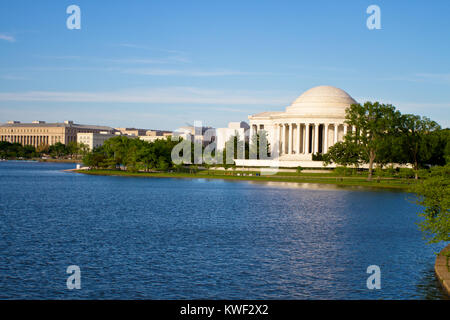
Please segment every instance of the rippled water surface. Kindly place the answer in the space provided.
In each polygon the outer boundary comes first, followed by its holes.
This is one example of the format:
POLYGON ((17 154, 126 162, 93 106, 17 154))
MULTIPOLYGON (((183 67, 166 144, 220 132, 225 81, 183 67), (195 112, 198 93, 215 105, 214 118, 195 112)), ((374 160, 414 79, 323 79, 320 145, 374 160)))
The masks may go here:
POLYGON ((91 176, 61 171, 76 166, 71 164, 19 162, 0 162, 0 298, 61 299, 83 298, 104 299, 197 299, 430 299, 443 298, 433 273, 434 253, 444 246, 426 246, 416 225, 418 208, 407 200, 408 195, 400 192, 369 191, 289 184, 236 182, 199 179, 157 179, 91 176), (373 291, 366 288, 367 270, 368 265, 379 265, 382 273, 382 289, 373 291), (66 285, 66 267, 77 264, 81 269, 81 290, 67 290, 66 285))

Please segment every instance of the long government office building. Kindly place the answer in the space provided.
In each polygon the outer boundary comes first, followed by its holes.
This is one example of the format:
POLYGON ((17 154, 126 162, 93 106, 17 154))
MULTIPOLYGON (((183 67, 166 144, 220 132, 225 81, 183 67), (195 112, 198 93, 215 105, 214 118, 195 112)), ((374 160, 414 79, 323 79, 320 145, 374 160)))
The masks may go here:
POLYGON ((72 142, 77 142, 77 133, 98 133, 113 134, 116 129, 106 126, 88 125, 76 124, 71 121, 65 121, 61 123, 47 123, 43 121, 34 121, 31 123, 21 123, 18 121, 9 121, 8 123, 0 125, 0 141, 5 141, 13 143, 19 143, 23 145, 30 145, 37 147, 40 145, 52 145, 58 142, 65 144, 72 142))

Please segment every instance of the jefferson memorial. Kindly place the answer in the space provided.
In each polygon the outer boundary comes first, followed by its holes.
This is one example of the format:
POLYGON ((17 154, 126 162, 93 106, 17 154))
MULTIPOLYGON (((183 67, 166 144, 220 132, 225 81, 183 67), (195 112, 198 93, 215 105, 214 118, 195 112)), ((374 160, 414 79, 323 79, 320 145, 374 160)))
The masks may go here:
POLYGON ((249 116, 250 128, 250 137, 261 130, 266 131, 272 155, 270 160, 236 160, 236 165, 251 166, 270 166, 295 167, 299 166, 312 167, 322 167, 322 161, 312 161, 312 155, 326 153, 329 147, 341 140, 348 131, 356 129, 345 124, 345 110, 352 104, 358 103, 350 95, 341 89, 330 86, 319 86, 308 90, 301 95, 283 112, 263 112, 249 116))

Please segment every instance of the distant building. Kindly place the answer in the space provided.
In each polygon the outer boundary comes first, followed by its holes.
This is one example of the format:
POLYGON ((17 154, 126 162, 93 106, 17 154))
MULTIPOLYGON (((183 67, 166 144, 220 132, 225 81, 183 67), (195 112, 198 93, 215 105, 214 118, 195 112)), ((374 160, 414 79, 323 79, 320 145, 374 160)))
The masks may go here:
POLYGON ((106 126, 88 125, 76 124, 71 121, 67 120, 62 123, 47 123, 44 121, 34 121, 31 123, 22 123, 19 121, 9 121, 8 123, 0 125, 0 141, 5 141, 13 143, 19 143, 23 145, 30 145, 37 147, 40 145, 52 145, 58 142, 65 144, 72 142, 77 142, 77 133, 98 133, 103 132, 110 133, 114 133, 114 129, 106 126))
POLYGON ((147 142, 153 142, 157 140, 166 139, 167 136, 160 135, 156 136, 157 135, 153 136, 149 136, 145 135, 147 136, 139 136, 139 139, 147 142))
POLYGON ((146 135, 147 129, 129 128, 115 128, 115 130, 119 131, 122 135, 137 136, 141 136, 146 135))
POLYGON ((172 132, 171 131, 157 130, 147 130, 145 135, 148 136, 171 136, 172 134, 172 132))
POLYGON ((114 134, 103 131, 97 133, 92 132, 88 133, 77 133, 77 141, 79 144, 82 143, 88 146, 90 151, 91 150, 92 150, 103 145, 105 141, 118 135, 114 134))
POLYGON ((239 135, 239 139, 247 142, 249 137, 248 136, 248 132, 246 133, 250 127, 246 122, 243 121, 239 122, 230 122, 227 128, 216 128, 216 145, 217 150, 221 150, 225 149, 225 145, 228 140, 233 136, 239 135))
POLYGON ((140 139, 144 141, 151 142, 157 141, 155 140, 165 139, 168 137, 172 136, 173 133, 169 131, 155 130, 148 130, 147 129, 146 134, 147 135, 139 136, 139 140, 140 139))
POLYGON ((185 140, 194 141, 206 145, 210 143, 215 140, 215 128, 201 126, 203 127, 187 126, 183 126, 174 131, 172 135, 180 137, 185 140))

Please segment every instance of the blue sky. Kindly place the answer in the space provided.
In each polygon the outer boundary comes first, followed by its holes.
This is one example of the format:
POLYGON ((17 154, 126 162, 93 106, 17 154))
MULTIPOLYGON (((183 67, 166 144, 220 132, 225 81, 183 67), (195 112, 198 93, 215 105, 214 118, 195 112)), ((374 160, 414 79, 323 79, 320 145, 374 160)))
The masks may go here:
POLYGON ((171 129, 199 120, 205 124, 217 127, 226 126, 229 121, 247 120, 249 114, 267 111, 281 111, 305 90, 318 85, 333 85, 346 91, 358 101, 374 100, 394 104, 400 111, 428 116, 446 128, 450 123, 450 1, 163 1, 83 1, 75 0, 31 1, 15 0, 0 2, 0 122, 43 120, 51 122, 69 119, 79 123, 148 128, 171 129), (76 3, 81 9, 81 30, 69 30, 66 26, 66 7, 76 3), (368 30, 366 9, 373 3, 381 8, 381 30, 368 30))

